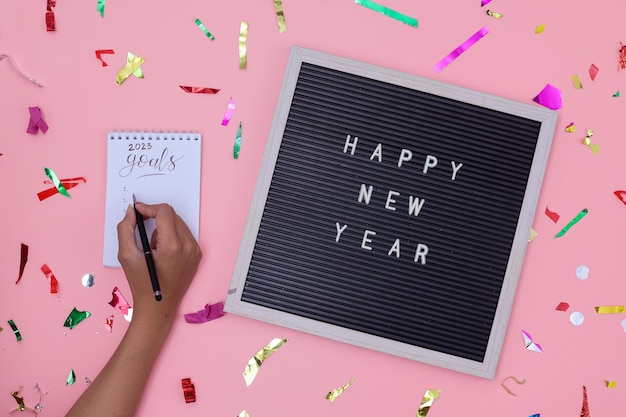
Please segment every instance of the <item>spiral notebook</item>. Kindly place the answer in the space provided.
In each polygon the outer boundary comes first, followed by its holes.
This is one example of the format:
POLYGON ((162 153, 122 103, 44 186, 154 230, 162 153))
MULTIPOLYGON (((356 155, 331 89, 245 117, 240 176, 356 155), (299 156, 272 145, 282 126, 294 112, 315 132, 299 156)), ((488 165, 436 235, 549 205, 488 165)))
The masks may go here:
MULTIPOLYGON (((112 131, 108 134, 107 145, 107 160, 104 244, 103 261, 105 267, 121 267, 117 258, 118 250, 117 225, 124 216, 134 194, 138 201, 150 204, 169 203, 187 224, 197 240, 199 231, 201 164, 201 134, 195 133, 112 131)), ((150 237, 155 228, 154 219, 147 219, 146 229, 150 237)))

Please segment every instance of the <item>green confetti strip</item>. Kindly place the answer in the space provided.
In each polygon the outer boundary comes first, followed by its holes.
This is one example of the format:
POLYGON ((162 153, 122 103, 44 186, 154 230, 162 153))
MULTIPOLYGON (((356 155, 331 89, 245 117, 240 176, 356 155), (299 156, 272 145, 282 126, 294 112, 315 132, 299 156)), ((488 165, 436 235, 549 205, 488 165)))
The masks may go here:
POLYGON ((195 19, 195 22, 198 26, 205 34, 211 41, 215 40, 215 38, 208 30, 199 19, 195 19))
POLYGON ((98 0, 97 5, 97 9, 101 16, 102 17, 104 17, 104 13, 105 3, 106 0, 98 0))
POLYGON ((555 239, 562 236, 574 225, 579 222, 582 218, 588 214, 588 209, 585 208, 560 231, 555 235, 555 239))
POLYGON ((91 313, 87 311, 79 311, 74 307, 70 313, 65 321, 64 326, 73 329, 74 327, 85 319, 91 316, 91 313))
POLYGON ((66 386, 69 385, 73 385, 76 381, 76 377, 75 373, 73 369, 72 370, 71 368, 66 381, 66 386))
POLYGON ((238 159, 241 148, 242 132, 242 122, 240 122, 239 125, 233 149, 233 155, 234 159, 238 159))
POLYGON ((355 0, 356 4, 363 6, 397 20, 410 26, 417 27, 418 23, 417 19, 411 17, 403 14, 374 2, 369 0, 355 0))
POLYGON ((17 341, 21 341, 22 339, 22 338, 21 334, 17 327, 13 321, 14 320, 8 320, 8 323, 12 329, 12 330, 16 337, 17 341))
POLYGON ((55 172, 51 169, 44 167, 44 171, 46 174, 50 179, 59 192, 61 194, 67 197, 71 197, 66 189, 61 182, 61 181, 55 172))
POLYGON ((617 92, 613 94, 613 97, 620 97, 620 91, 617 91, 617 92))

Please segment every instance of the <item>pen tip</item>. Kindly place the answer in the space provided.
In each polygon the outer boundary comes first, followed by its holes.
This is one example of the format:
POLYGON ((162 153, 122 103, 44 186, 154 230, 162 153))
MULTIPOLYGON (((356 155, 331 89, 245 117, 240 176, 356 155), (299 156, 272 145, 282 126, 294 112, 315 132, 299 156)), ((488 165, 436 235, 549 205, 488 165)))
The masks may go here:
POLYGON ((136 202, 136 197, 134 193, 132 195, 133 200, 133 204, 137 203, 136 202))

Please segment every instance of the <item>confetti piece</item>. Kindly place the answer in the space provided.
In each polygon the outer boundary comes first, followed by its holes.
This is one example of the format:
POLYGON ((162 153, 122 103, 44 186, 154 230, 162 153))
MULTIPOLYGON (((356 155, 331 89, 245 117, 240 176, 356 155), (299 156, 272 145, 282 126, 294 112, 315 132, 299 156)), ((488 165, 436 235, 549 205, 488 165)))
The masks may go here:
POLYGON ((573 122, 571 122, 566 126, 565 130, 567 133, 571 133, 575 132, 575 126, 573 122))
POLYGON ((582 140, 582 143, 590 148, 594 154, 595 155, 597 155, 599 151, 599 145, 591 142, 591 139, 593 135, 593 130, 589 129, 588 128, 586 137, 582 140))
POLYGON ((195 324, 199 324, 214 320, 223 316, 223 302, 219 302, 211 305, 206 304, 204 309, 200 310, 195 313, 184 314, 184 318, 187 323, 195 324))
POLYGON ((555 239, 556 238, 560 237, 566 234, 572 226, 579 222, 582 218, 588 214, 588 209, 585 208, 560 231, 555 235, 555 239))
POLYGON ((580 312, 573 312, 570 316, 570 322, 575 326, 579 326, 583 324, 584 320, 584 315, 580 312))
POLYGON ((605 379, 605 384, 607 388, 616 388, 617 386, 617 382, 606 380, 605 379))
POLYGON ((221 123, 223 126, 227 126, 229 122, 236 107, 236 105, 232 97, 229 99, 229 103, 226 110, 221 123))
POLYGON ((332 402, 336 399, 354 382, 354 378, 350 378, 352 379, 342 386, 327 393, 326 397, 325 398, 331 402, 332 402))
POLYGON ((114 316, 112 315, 105 319, 105 327, 111 334, 112 330, 114 320, 114 316))
POLYGON ((540 417, 540 414, 538 413, 536 414, 534 414, 527 417, 540 417))
POLYGON ((196 402, 196 393, 194 384, 191 383, 191 379, 189 378, 185 378, 181 380, 181 381, 185 402, 186 403, 196 402))
POLYGON ((580 280, 585 280, 588 278, 589 274, 589 269, 587 266, 583 265, 576 267, 576 277, 580 280))
POLYGON ((56 4, 56 0, 47 0, 47 11, 45 15, 46 26, 46 30, 49 31, 55 31, 55 18, 54 11, 56 4))
POLYGON ((201 19, 195 19, 195 22, 196 24, 211 41, 215 40, 215 38, 208 30, 200 20, 201 19))
POLYGON ((583 88, 582 83, 578 75, 572 75, 571 78, 571 80, 573 84, 576 89, 581 89, 583 88))
POLYGON ((540 34, 544 32, 545 28, 545 24, 541 24, 541 25, 536 26, 535 30, 535 34, 540 34))
MULTIPOLYGON (((73 178, 59 179, 60 183, 66 191, 69 189, 73 188, 81 183, 85 183, 86 179, 83 177, 76 177, 78 178, 73 178)), ((37 195, 40 201, 50 197, 60 192, 55 186, 51 188, 47 189, 40 192, 37 195)), ((53 182, 48 180, 43 182, 46 184, 53 184, 53 182)))
POLYGON ((273 340, 255 354, 248 362, 243 372, 243 376, 247 386, 250 386, 256 377, 263 362, 268 358, 287 342, 287 339, 274 338, 273 340))
POLYGON ((75 371, 72 369, 71 368, 66 381, 66 386, 68 385, 72 385, 75 383, 76 379, 75 371))
POLYGON ((530 334, 523 330, 522 329, 522 334, 525 347, 528 350, 539 353, 543 353, 543 351, 542 347, 538 344, 534 342, 530 334))
POLYGON ((249 417, 249 415, 246 410, 244 410, 240 412, 237 417, 249 417))
POLYGON ((274 0, 275 13, 276 15, 279 29, 279 33, 282 33, 286 31, 286 23, 283 9, 282 0, 274 0))
POLYGON ((446 67, 468 49, 472 46, 489 32, 487 27, 483 27, 480 29, 459 46, 447 55, 440 61, 435 65, 434 69, 437 74, 446 67))
POLYGON ((626 309, 624 305, 613 305, 611 306, 598 306, 594 307, 595 311, 599 314, 616 314, 625 313, 626 309))
POLYGON ((106 0, 98 0, 97 3, 97 10, 103 19, 104 16, 104 14, 105 4, 106 0))
POLYGON ((618 91, 611 96, 617 98, 620 97, 620 91, 618 91))
POLYGON ((586 388, 587 387, 583 386, 583 399, 581 413, 580 417, 590 417, 590 415, 588 401, 586 388))
POLYGON ((504 378, 502 382, 501 381, 501 385, 507 392, 508 393, 513 396, 516 396, 516 394, 509 389, 505 384, 506 381, 510 379, 511 379, 516 383, 519 385, 525 384, 526 382, 526 380, 525 379, 521 380, 521 381, 512 376, 507 376, 509 377, 504 378))
POLYGON ((620 54, 619 60, 618 71, 623 69, 626 68, 626 45, 625 45, 620 42, 619 56, 620 54))
POLYGON ((125 299, 118 288, 119 287, 114 287, 112 294, 112 299, 109 303, 112 307, 116 308, 124 314, 126 315, 131 307, 125 299))
POLYGON ((184 91, 188 93, 201 94, 216 94, 221 90, 219 89, 204 87, 182 86, 181 84, 180 88, 184 90, 184 91))
POLYGON ((374 2, 369 0, 355 0, 355 3, 380 13, 397 20, 410 26, 417 27, 418 23, 417 19, 408 16, 374 2))
POLYGON ((55 276, 47 264, 43 264, 40 269, 44 274, 48 280, 50 285, 50 294, 54 294, 58 293, 58 282, 55 276))
POLYGON ((17 391, 13 391, 11 392, 11 396, 16 400, 17 404, 16 409, 19 411, 25 411, 26 408, 23 397, 20 397, 19 395, 22 389, 22 387, 20 387, 17 391))
POLYGON ((243 69, 247 68, 247 43, 248 27, 248 23, 244 21, 241 21, 240 27, 238 47, 239 53, 239 69, 243 69))
POLYGON ((595 64, 591 64, 590 68, 589 69, 589 74, 592 81, 594 81, 599 71, 599 69, 595 64))
POLYGON ((116 82, 119 87, 130 75, 134 75, 138 78, 143 78, 143 74, 141 70, 141 66, 144 61, 144 59, 129 52, 126 65, 121 69, 120 69, 116 75, 116 82))
POLYGON ((21 333, 15 324, 13 320, 8 320, 8 324, 9 324, 12 330, 16 337, 17 342, 18 341, 21 341, 22 339, 21 333))
POLYGON ((40 82, 35 79, 30 77, 23 72, 21 70, 18 66, 15 61, 11 56, 4 54, 0 54, 0 61, 7 59, 12 65, 15 70, 24 78, 31 82, 40 87, 44 87, 43 86, 40 82))
POLYGON ((89 288, 94 286, 95 284, 95 276, 93 273, 89 273, 84 275, 81 279, 81 282, 84 287, 89 288))
POLYGON ((40 412, 43 408, 45 405, 43 402, 44 396, 48 394, 43 394, 41 389, 38 384, 37 382, 35 385, 35 391, 39 393, 39 401, 37 405, 35 405, 34 409, 38 412, 40 412))
POLYGON ((417 412, 416 417, 426 417, 435 399, 440 396, 441 390, 426 390, 423 397, 422 401, 417 412))
POLYGON ((18 284, 22 277, 28 258, 29 247, 23 243, 21 243, 20 258, 20 262, 18 278, 15 284, 18 284))
POLYGON ((562 106, 561 92, 558 88, 553 86, 550 84, 546 84, 545 86, 539 94, 533 98, 533 101, 548 108, 554 110, 559 110, 562 106))
POLYGON ((487 4, 491 2, 493 0, 481 0, 481 7, 483 7, 487 4))
POLYGON ((568 310, 570 306, 569 305, 568 303, 564 302, 560 302, 555 309, 555 310, 559 311, 563 311, 564 312, 568 310))
POLYGON ((546 215, 555 223, 557 223, 560 217, 560 216, 558 213, 550 211, 548 207, 546 207, 545 212, 546 215))
POLYGON ((504 16, 500 13, 494 12, 490 10, 488 10, 487 9, 486 14, 497 19, 500 19, 504 16))
POLYGON ((48 126, 42 117, 40 108, 35 106, 36 107, 29 107, 30 118, 26 132, 30 134, 36 134, 40 129, 44 134, 48 131, 48 126))
POLYGON ((530 242, 536 238, 538 234, 532 227, 529 235, 528 242, 530 242))
POLYGON ((87 318, 91 316, 91 313, 87 311, 78 311, 75 306, 68 316, 64 323, 64 327, 68 327, 72 329, 81 322, 87 318))
POLYGON ((240 152, 241 148, 242 134, 242 124, 240 121, 238 130, 236 136, 233 148, 233 155, 234 159, 238 159, 240 152))
POLYGON ((614 194, 622 203, 626 205, 626 190, 616 190, 618 191, 614 191, 614 194))
POLYGON ((44 167, 44 171, 46 174, 50 179, 60 194, 61 194, 67 197, 71 197, 67 191, 67 190, 55 172, 51 169, 44 167))
POLYGON ((102 55, 105 54, 113 54, 115 53, 113 49, 104 49, 100 50, 96 50, 95 53, 97 59, 101 61, 103 67, 108 66, 108 64, 103 60, 102 55))

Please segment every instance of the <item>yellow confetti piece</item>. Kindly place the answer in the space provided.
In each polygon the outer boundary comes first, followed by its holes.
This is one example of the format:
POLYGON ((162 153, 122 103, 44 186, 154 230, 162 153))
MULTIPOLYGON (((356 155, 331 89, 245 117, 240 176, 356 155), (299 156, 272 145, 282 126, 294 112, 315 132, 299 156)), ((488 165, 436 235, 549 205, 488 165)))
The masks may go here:
POLYGON ((582 143, 590 148, 590 150, 595 154, 593 155, 598 155, 600 145, 592 143, 591 139, 593 135, 593 130, 589 129, 588 128, 586 137, 582 140, 582 143))
POLYGON ((613 381, 605 380, 605 384, 607 388, 616 388, 617 384, 617 382, 613 381))
POLYGON ((277 19, 279 29, 279 33, 285 32, 287 28, 286 27, 286 23, 283 9, 282 0, 274 0, 275 12, 277 19))
POLYGON ((541 25, 536 26, 535 30, 535 34, 540 34, 544 32, 545 28, 545 24, 541 24, 541 25))
POLYGON ((143 74, 140 68, 144 61, 144 59, 138 56, 129 53, 126 65, 116 74, 116 82, 119 87, 130 75, 137 74, 141 75, 135 75, 139 78, 143 78, 143 74))
POLYGON ((332 402, 338 397, 354 382, 354 378, 350 378, 352 379, 342 386, 327 393, 326 398, 328 401, 332 402))
POLYGON ((246 410, 242 410, 237 416, 238 417, 249 417, 249 415, 246 410))
POLYGON ((426 390, 421 403, 416 417, 425 417, 429 411, 435 399, 440 396, 441 390, 426 390))
POLYGON ((488 10, 486 11, 487 15, 488 15, 497 19, 500 19, 504 16, 500 13, 494 12, 490 10, 488 10))
POLYGON ((244 70, 247 66, 247 43, 248 27, 248 23, 242 20, 240 25, 239 42, 239 68, 244 70))
POLYGON ((595 311, 599 314, 614 314, 625 313, 626 309, 624 305, 614 305, 612 306, 599 306, 595 307, 595 311))
POLYGON ((528 242, 530 242, 536 238, 538 234, 532 227, 530 233, 528 240, 528 242))
POLYGON ((565 129, 566 132, 571 133, 575 132, 575 126, 573 122, 572 122, 568 124, 565 129))
POLYGON ((256 377, 261 366, 264 361, 274 353, 287 342, 287 339, 283 339, 275 338, 269 343, 255 354, 248 362, 244 370, 243 375, 244 379, 246 383, 246 386, 250 386, 256 377))
POLYGON ((576 89, 582 89, 583 87, 580 79, 578 75, 572 75, 571 78, 573 84, 576 89))

